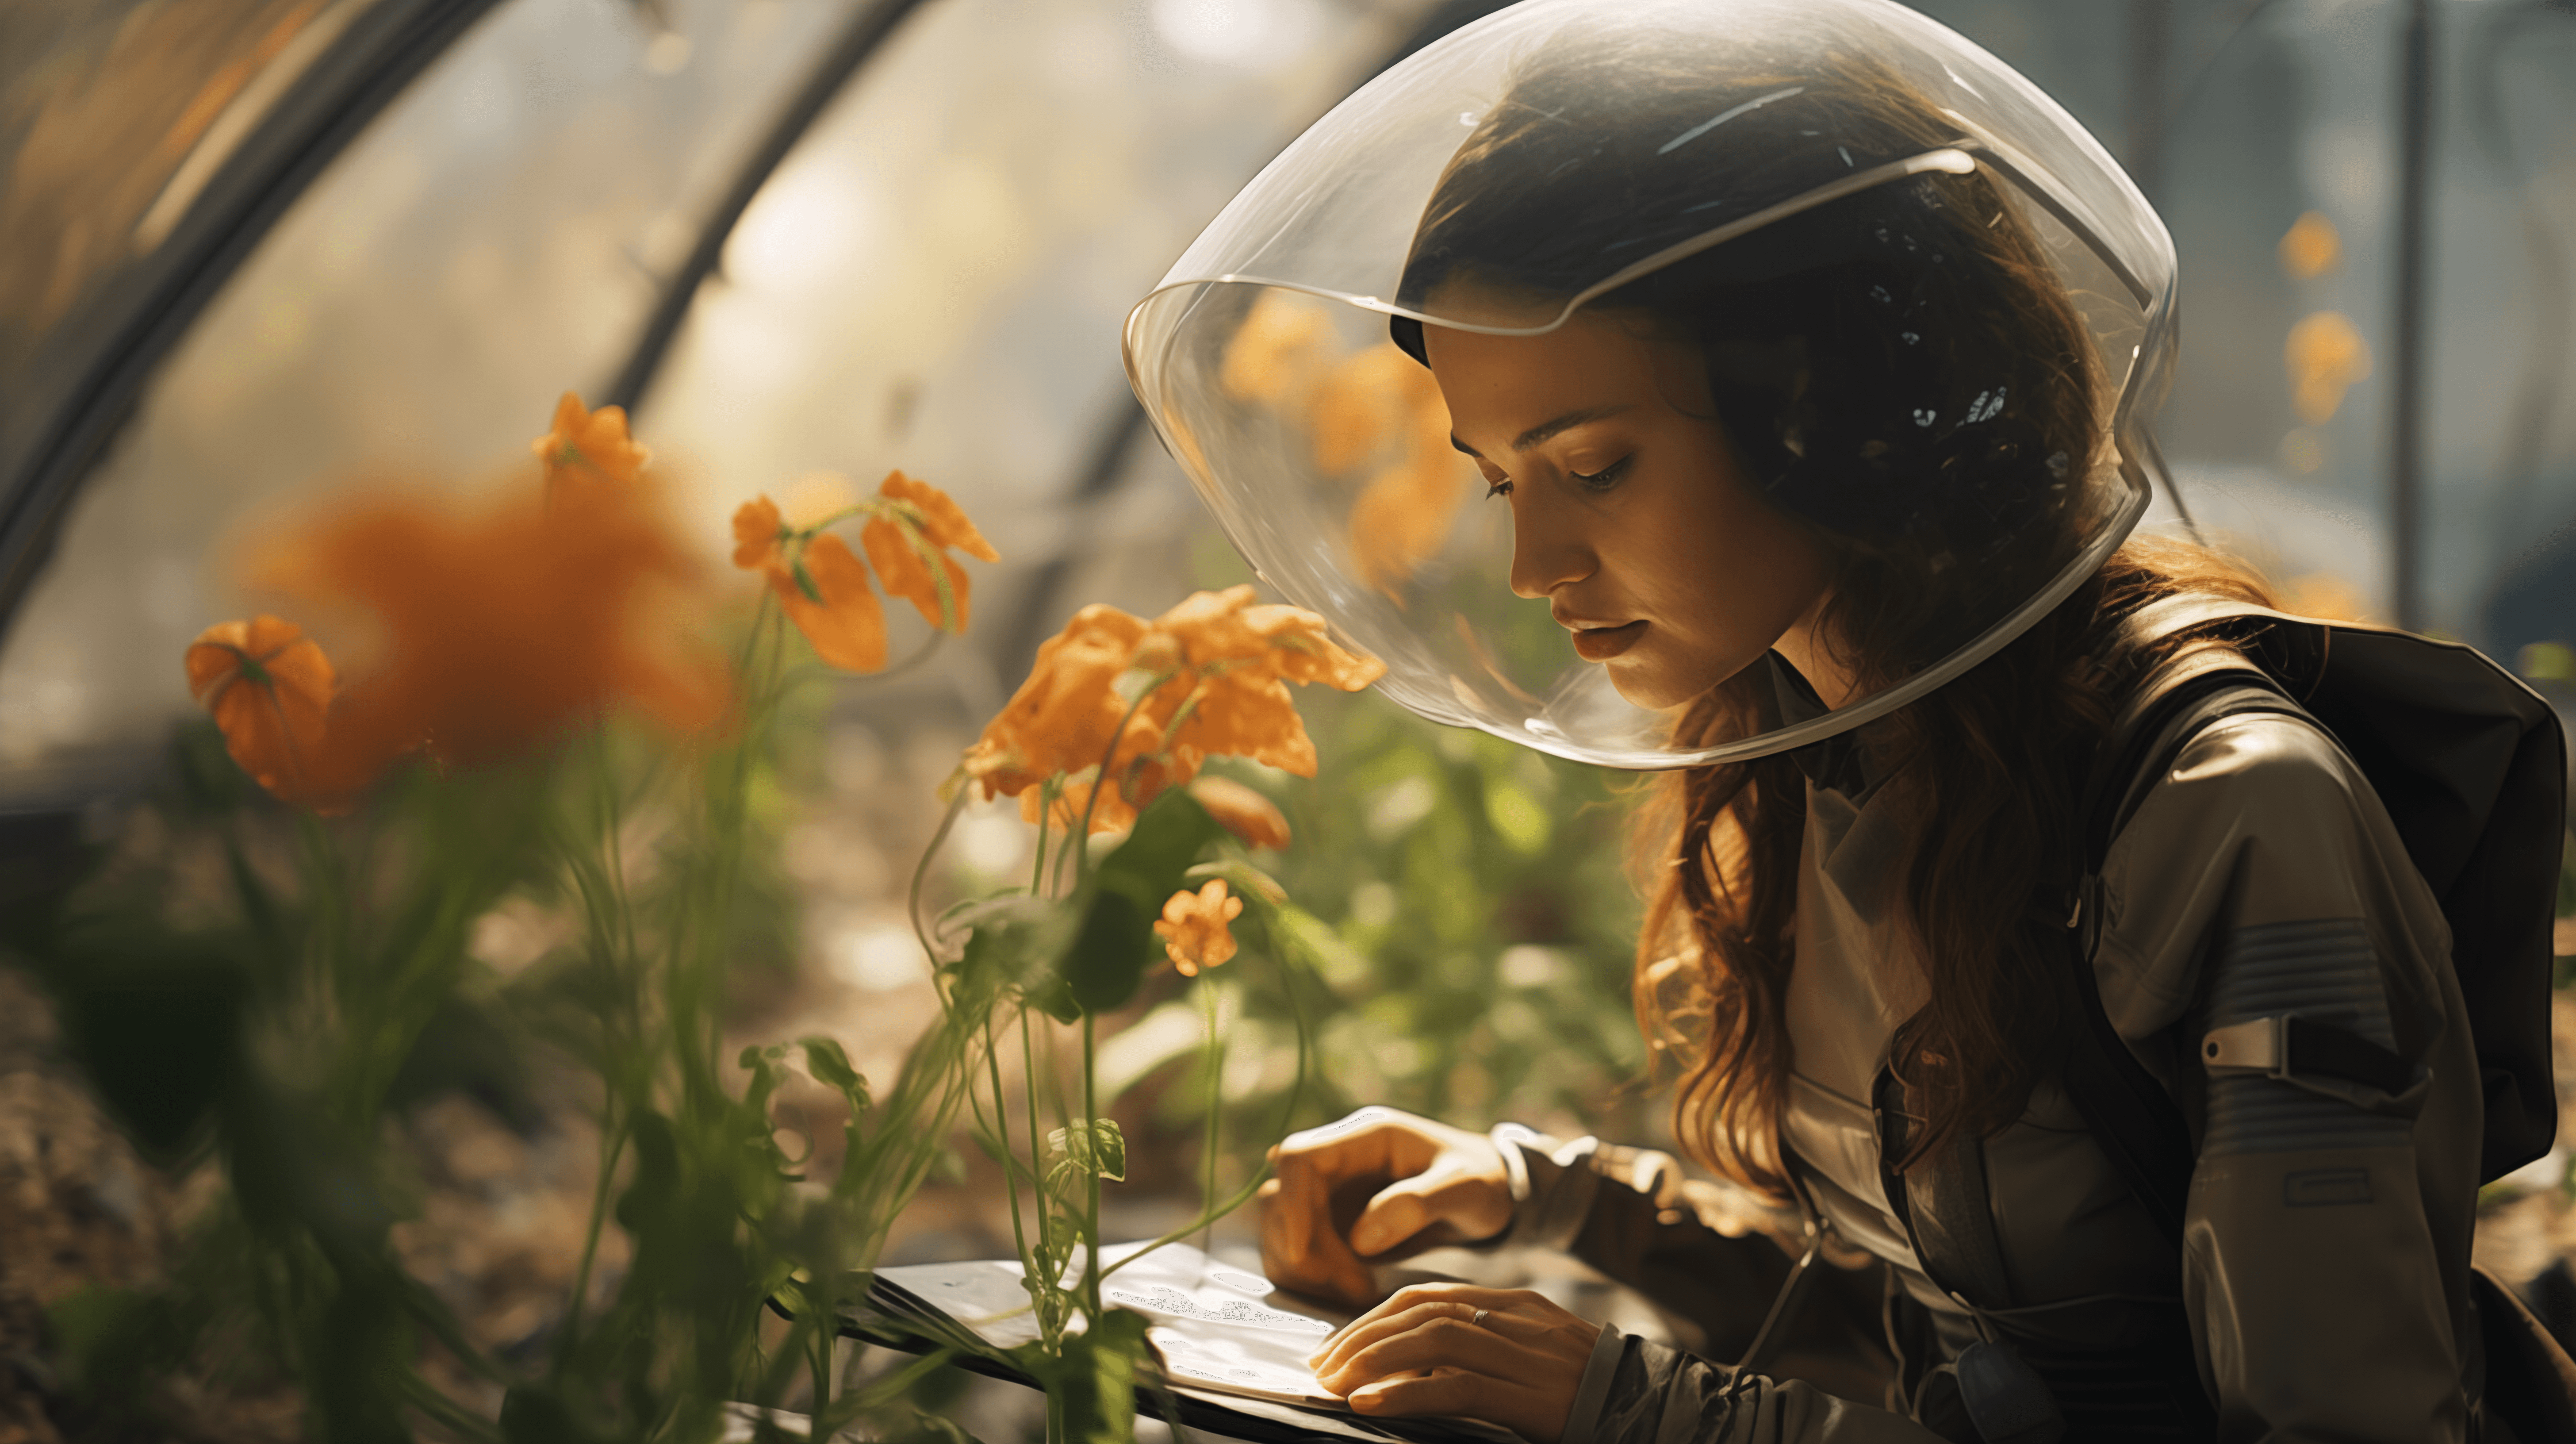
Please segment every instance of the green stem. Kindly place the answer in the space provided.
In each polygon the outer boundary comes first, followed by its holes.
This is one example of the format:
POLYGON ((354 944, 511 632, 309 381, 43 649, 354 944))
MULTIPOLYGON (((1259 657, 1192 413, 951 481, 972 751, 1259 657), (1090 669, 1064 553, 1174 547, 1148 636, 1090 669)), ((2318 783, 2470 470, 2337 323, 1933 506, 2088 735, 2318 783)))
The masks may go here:
POLYGON ((1084 1230, 1086 1253, 1085 1291, 1086 1319, 1096 1325, 1100 1317, 1099 1211, 1100 1207, 1100 1177, 1096 1166, 1099 1155, 1098 1119, 1095 1092, 1095 1018, 1086 1010, 1082 1020, 1082 1080, 1085 1127, 1089 1130, 1095 1166, 1087 1170, 1087 1202, 1084 1230))
MULTIPOLYGON (((1306 1016, 1295 990, 1295 975, 1283 949, 1275 945, 1282 932, 1274 923, 1269 931, 1274 941, 1273 954, 1281 973, 1281 983, 1297 1028, 1298 1047, 1297 1068, 1280 1124, 1273 1132, 1274 1136, 1285 1136, 1294 1120, 1310 1074, 1312 1037, 1306 1016)), ((1204 1219, 1195 1219, 1159 1237, 1110 1266, 1105 1272, 1111 1274, 1233 1211, 1251 1199, 1272 1171, 1266 1162, 1258 1166, 1237 1191, 1204 1219)))
POLYGON ((559 1378, 570 1359, 586 1305, 586 1297, 598 1247, 605 1225, 615 1169, 621 1158, 626 1136, 617 1117, 615 1080, 602 1079, 607 1091, 603 1105, 599 1174, 595 1184, 584 1241, 560 1333, 561 1344, 555 1352, 553 1375, 559 1378))
POLYGON ((936 970, 938 955, 922 913, 922 899, 928 871, 955 824, 969 795, 969 785, 961 779, 932 838, 923 851, 910 884, 908 903, 909 918, 927 962, 936 970))
POLYGON ((1061 792, 1060 777, 1051 775, 1041 786, 1040 806, 1038 812, 1034 862, 1029 890, 1032 898, 1045 896, 1049 825, 1054 805, 1061 792))
POLYGON ((1049 1253, 1044 1233, 1048 1206, 1043 1169, 1041 1116, 1030 1019, 1024 1006, 1019 1019, 1024 1065, 1024 1081, 1029 1119, 1029 1146, 1032 1189, 1040 1225, 1040 1237, 1035 1256, 1038 1287, 1032 1298, 1041 1302, 1039 1310, 1042 1334, 1049 1352, 1059 1347, 1057 1310, 1042 1304, 1055 1288, 1056 1264, 1049 1253))
MULTIPOLYGON (((1213 978, 1202 974, 1196 985, 1203 1001, 1206 1029, 1204 1064, 1208 1077, 1207 1116, 1203 1149, 1206 1180, 1203 1193, 1203 1208, 1214 1210, 1217 1200, 1220 1116, 1222 1104, 1222 1049, 1219 1030, 1219 1008, 1213 978)), ((1203 1252, 1211 1247, 1214 1217, 1211 1213, 1201 1244, 1203 1252)))
POLYGON ((1025 1277, 1034 1279, 1035 1271, 1027 1245, 1016 1184, 1012 1178, 1006 1097, 998 1060, 991 1019, 988 1014, 983 1025, 986 1057, 994 1105, 995 1128, 998 1139, 997 1153, 1004 1167, 1004 1187, 1010 1211, 1016 1253, 1022 1263, 1025 1277))

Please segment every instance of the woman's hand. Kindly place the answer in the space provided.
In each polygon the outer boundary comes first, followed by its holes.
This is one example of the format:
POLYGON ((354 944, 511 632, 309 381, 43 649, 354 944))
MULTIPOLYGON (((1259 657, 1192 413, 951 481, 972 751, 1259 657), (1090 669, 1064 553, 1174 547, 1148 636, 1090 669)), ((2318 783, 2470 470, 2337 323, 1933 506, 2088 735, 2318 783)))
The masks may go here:
POLYGON ((1461 1242, 1491 1238, 1511 1224, 1513 1201, 1501 1153, 1488 1137, 1382 1107, 1369 1107, 1329 1125, 1292 1135, 1268 1153, 1277 1175, 1260 1188, 1262 1261, 1272 1283, 1362 1308, 1380 1296, 1361 1255, 1381 1253, 1436 1224, 1448 1224, 1461 1242), (1357 1209, 1344 1234, 1341 1218, 1357 1209))
POLYGON ((1406 1287, 1332 1337, 1311 1361, 1318 1380, 1364 1416, 1462 1416, 1498 1424, 1537 1444, 1551 1444, 1561 1438, 1601 1326, 1584 1320, 1531 1291, 1487 1289, 1461 1284, 1425 1284, 1406 1287))

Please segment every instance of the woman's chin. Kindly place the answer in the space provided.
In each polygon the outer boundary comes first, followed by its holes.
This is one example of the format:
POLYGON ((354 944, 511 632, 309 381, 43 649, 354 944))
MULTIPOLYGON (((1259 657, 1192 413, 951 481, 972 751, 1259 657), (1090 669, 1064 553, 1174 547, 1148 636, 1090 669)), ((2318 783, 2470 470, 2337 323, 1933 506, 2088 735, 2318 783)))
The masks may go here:
POLYGON ((1682 704, 1707 687, 1689 688, 1676 685, 1668 670, 1650 665, 1622 665, 1619 659, 1603 665, 1614 690, 1630 704, 1647 710, 1660 711, 1682 704))
POLYGON ((1630 704, 1650 711, 1661 711, 1685 705, 1759 660, 1766 652, 1757 652, 1734 665, 1677 667, 1660 658, 1627 656, 1602 664, 1615 691, 1630 704))

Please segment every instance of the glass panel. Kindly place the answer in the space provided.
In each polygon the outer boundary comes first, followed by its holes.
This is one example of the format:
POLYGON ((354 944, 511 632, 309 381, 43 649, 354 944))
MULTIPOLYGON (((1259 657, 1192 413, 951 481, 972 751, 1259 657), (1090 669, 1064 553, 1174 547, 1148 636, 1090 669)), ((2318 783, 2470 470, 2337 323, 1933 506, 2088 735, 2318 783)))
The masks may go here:
POLYGON ((265 501, 376 466, 450 472, 520 455, 563 388, 597 386, 617 365, 658 283, 693 238, 700 210, 728 181, 741 154, 851 3, 710 0, 650 8, 527 0, 488 15, 379 118, 285 216, 167 362, 111 454, 85 485, 47 570, 11 622, 0 658, 0 766, 20 793, 91 752, 147 743, 188 702, 178 660, 190 636, 231 612, 219 541, 265 501))

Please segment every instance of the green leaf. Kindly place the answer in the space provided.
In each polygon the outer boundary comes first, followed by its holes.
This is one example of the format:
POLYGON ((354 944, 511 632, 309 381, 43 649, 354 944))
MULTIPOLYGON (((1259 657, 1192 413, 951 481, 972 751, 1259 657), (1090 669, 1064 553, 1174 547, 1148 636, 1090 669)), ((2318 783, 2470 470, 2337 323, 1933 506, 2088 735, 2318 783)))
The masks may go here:
POLYGON ((808 1073, 818 1081, 840 1092, 850 1104, 854 1118, 871 1107, 871 1095, 866 1079, 855 1070, 841 1044, 828 1036, 810 1035, 798 1041, 805 1052, 808 1073))
POLYGON ((1101 861, 1085 891, 1083 920, 1062 967, 1074 1002, 1093 1015, 1120 1007, 1132 997, 1147 966, 1161 954, 1153 945, 1152 925, 1167 899, 1186 884, 1188 871, 1224 834, 1222 828, 1184 788, 1165 791, 1144 809, 1128 839, 1101 861))
POLYGON ((1126 1146, 1122 1131, 1114 1119, 1089 1120, 1088 1127, 1081 1123, 1051 1131, 1047 1138, 1048 1148, 1064 1155, 1064 1163, 1083 1175, 1100 1177, 1113 1182, 1124 1182, 1126 1166, 1126 1146))
POLYGON ((958 919, 970 929, 958 967, 952 974, 955 992, 968 1000, 991 996, 1005 989, 1041 987, 1051 975, 1071 925, 1071 910, 1066 903, 1020 895, 993 898, 968 909, 956 910, 958 919))

